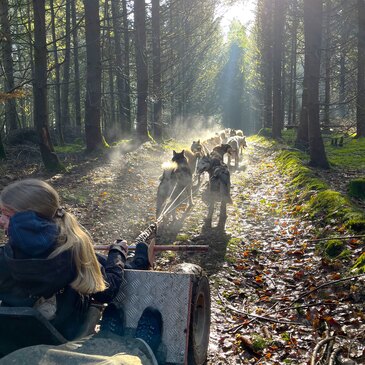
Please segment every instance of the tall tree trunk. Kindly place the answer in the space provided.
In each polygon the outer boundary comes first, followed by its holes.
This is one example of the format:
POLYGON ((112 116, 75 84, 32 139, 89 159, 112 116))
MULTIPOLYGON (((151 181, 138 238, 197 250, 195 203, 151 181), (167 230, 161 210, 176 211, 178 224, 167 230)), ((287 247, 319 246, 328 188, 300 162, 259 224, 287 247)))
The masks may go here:
POLYGON ((46 37, 45 14, 45 0, 32 0, 34 13, 34 76, 33 85, 34 107, 34 124, 38 133, 39 137, 40 150, 43 162, 47 170, 55 171, 60 170, 62 166, 55 152, 50 138, 48 126, 47 90, 47 52, 46 37))
POLYGON ((124 95, 125 91, 124 72, 125 74, 124 59, 122 49, 122 34, 120 26, 121 22, 120 1, 116 0, 111 0, 112 15, 114 38, 116 75, 118 95, 118 106, 119 114, 121 129, 124 132, 129 132, 129 127, 126 118, 124 101, 125 97, 124 95))
POLYGON ((289 101, 288 120, 288 124, 292 125, 296 125, 297 103, 297 59, 298 37, 298 17, 296 13, 298 2, 297 0, 292 1, 292 10, 293 16, 291 38, 291 46, 290 69, 290 82, 289 101))
POLYGON ((136 118, 137 136, 142 141, 148 139, 147 118, 147 107, 148 85, 148 75, 146 53, 146 36, 145 13, 145 0, 134 0, 134 10, 135 32, 135 47, 136 61, 137 83, 137 114, 136 118))
POLYGON ((274 28, 273 35, 274 33, 273 52, 273 117, 272 132, 273 138, 280 138, 283 122, 282 103, 283 93, 282 95, 283 77, 283 71, 282 67, 283 59, 283 37, 285 21, 284 9, 285 5, 284 0, 275 0, 274 5, 274 28))
POLYGON ((55 95, 56 99, 54 104, 55 108, 55 116, 56 126, 58 134, 58 138, 61 145, 65 144, 64 143, 63 127, 61 119, 61 96, 60 73, 60 65, 58 57, 57 39, 56 34, 55 24, 55 20, 54 1, 50 0, 51 18, 51 24, 53 47, 53 51, 55 67, 55 95))
POLYGON ((4 147, 2 140, 1 133, 0 135, 0 160, 4 160, 6 159, 6 155, 4 147))
POLYGON ((319 116, 319 91, 320 69, 321 38, 322 30, 322 13, 323 7, 322 0, 304 0, 304 23, 305 45, 305 58, 308 59, 304 73, 304 77, 307 81, 308 94, 307 98, 308 104, 308 131, 309 145, 310 165, 322 168, 330 168, 327 159, 321 134, 319 116))
POLYGON ((331 15, 331 0, 326 0, 325 17, 326 21, 325 24, 325 81, 324 79, 325 85, 324 110, 324 114, 323 121, 324 128, 329 129, 330 121, 330 110, 331 90, 330 85, 331 87, 330 77, 331 79, 331 31, 330 27, 331 15))
POLYGON ((296 11, 298 5, 297 0, 294 0, 292 7, 293 16, 291 38, 291 49, 290 72, 290 87, 289 96, 288 119, 288 125, 296 125, 296 114, 297 92, 297 45, 298 23, 298 19, 296 11))
POLYGON ((152 0, 152 48, 153 56, 153 94, 154 98, 153 119, 153 123, 154 137, 159 141, 162 137, 162 109, 161 70, 161 66, 160 31, 160 0, 152 0))
POLYGON ((365 0, 358 0, 357 5, 358 9, 358 65, 357 88, 357 121, 356 125, 357 129, 356 132, 357 137, 365 137, 365 0))
POLYGON ((272 126, 273 110, 272 112, 273 96, 273 55, 272 49, 273 13, 273 9, 272 0, 264 0, 263 5, 263 35, 264 37, 263 44, 264 81, 264 128, 271 128, 272 126))
POLYGON ((105 146, 104 139, 102 135, 100 120, 101 114, 101 79, 102 75, 101 60, 100 35, 100 25, 99 4, 99 0, 84 0, 85 18, 86 49, 87 53, 87 69, 86 86, 85 109, 85 125, 86 147, 89 152, 99 149, 105 146))
POLYGON ((69 112, 69 93, 70 71, 70 58, 71 36, 71 23, 70 19, 71 11, 71 0, 66 0, 66 22, 66 26, 65 33, 66 31, 65 40, 65 51, 63 67, 63 76, 61 98, 61 116, 62 120, 61 123, 64 129, 69 133, 71 129, 70 117, 69 112))
MULTIPOLYGON (((11 31, 9 21, 8 0, 0 0, 0 18, 2 35, 1 39, 2 45, 2 56, 4 72, 4 92, 11 92, 14 88, 13 60, 12 57, 12 42, 11 31)), ((17 115, 15 98, 9 98, 5 103, 5 121, 6 125, 9 130, 14 130, 18 128, 17 121, 17 115)))
MULTIPOLYGON (((304 151, 308 151, 309 146, 308 125, 308 73, 304 73, 303 86, 300 115, 299 116, 299 122, 295 144, 295 147, 299 149, 304 151)), ((307 54, 310 49, 305 46, 304 70, 309 70, 309 62, 310 58, 307 54)))
MULTIPOLYGON (((169 84, 170 92, 170 125, 174 124, 176 114, 175 101, 175 92, 174 94, 175 85, 176 81, 174 75, 174 65, 170 65, 169 70, 169 74, 170 86, 169 84)), ((173 35, 175 31, 175 20, 174 16, 175 12, 177 6, 175 2, 171 2, 169 5, 169 33, 171 40, 173 37, 173 35)), ((170 41, 169 57, 172 61, 174 58, 174 54, 173 50, 172 41, 170 41)))
POLYGON ((76 134, 80 136, 81 134, 81 106, 80 83, 79 61, 78 44, 78 32, 77 23, 76 4, 76 0, 71 0, 71 11, 73 35, 73 53, 74 75, 74 88, 75 118, 76 134))
POLYGON ((346 111, 345 103, 346 97, 346 54, 344 50, 341 50, 340 55, 340 59, 339 64, 340 62, 339 81, 339 106, 338 113, 341 118, 345 117, 346 111))
POLYGON ((124 94, 123 109, 126 119, 127 132, 131 132, 132 127, 131 112, 131 104, 130 81, 130 42, 129 27, 129 23, 127 7, 127 0, 122 0, 123 21, 123 25, 124 51, 124 94))
MULTIPOLYGON (((119 120, 120 110, 119 106, 119 115, 116 109, 115 102, 114 74, 115 68, 117 62, 115 58, 115 53, 113 49, 112 34, 112 28, 110 22, 110 17, 106 14, 108 14, 107 4, 108 6, 108 0, 105 0, 105 9, 107 21, 107 47, 108 69, 109 98, 110 102, 110 119, 111 133, 109 133, 109 137, 113 137, 116 141, 120 136, 121 126, 118 124, 117 126, 116 120, 119 120)), ((121 100, 119 94, 118 99, 121 100)), ((113 5, 113 0, 112 1, 112 7, 113 5)), ((119 22, 121 20, 118 18, 119 22)))

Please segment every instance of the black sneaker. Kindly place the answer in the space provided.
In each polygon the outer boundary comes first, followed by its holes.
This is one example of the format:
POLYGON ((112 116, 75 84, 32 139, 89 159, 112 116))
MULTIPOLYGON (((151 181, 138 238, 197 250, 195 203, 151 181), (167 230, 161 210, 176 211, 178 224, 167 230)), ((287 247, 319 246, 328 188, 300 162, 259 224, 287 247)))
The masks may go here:
POLYGON ((161 343, 162 339, 163 322, 161 313, 158 310, 151 307, 147 307, 143 312, 139 320, 136 331, 135 337, 144 340, 151 348, 156 355, 156 351, 161 343))
POLYGON ((137 243, 134 255, 131 261, 126 263, 125 267, 130 269, 143 270, 148 270, 150 267, 148 255, 148 245, 144 242, 140 242, 138 243, 137 243))
POLYGON ((124 335, 125 324, 124 311, 121 309, 116 308, 114 304, 109 304, 104 311, 100 325, 100 332, 111 332, 117 335, 122 336, 124 335))

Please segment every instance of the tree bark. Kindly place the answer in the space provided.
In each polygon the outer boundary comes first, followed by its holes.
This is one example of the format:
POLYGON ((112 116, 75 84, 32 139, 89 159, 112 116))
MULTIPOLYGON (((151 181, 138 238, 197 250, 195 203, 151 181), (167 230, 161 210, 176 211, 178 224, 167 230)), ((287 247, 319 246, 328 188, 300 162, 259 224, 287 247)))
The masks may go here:
POLYGON ((34 15, 34 76, 33 85, 34 107, 34 122, 39 138, 40 150, 43 162, 46 169, 52 171, 56 171, 62 169, 62 166, 55 152, 50 138, 48 126, 47 90, 47 53, 46 36, 45 13, 45 0, 32 0, 34 15))
POLYGON ((130 42, 129 27, 129 23, 127 7, 127 0, 122 0, 123 21, 123 25, 124 51, 124 99, 123 103, 124 113, 126 118, 126 122, 127 132, 131 132, 132 127, 131 114, 131 104, 130 81, 130 42))
POLYGON ((152 0, 152 35, 153 69, 153 94, 154 98, 153 121, 153 125, 154 137, 159 141, 162 137, 162 106, 161 73, 161 58, 160 35, 160 0, 152 0))
MULTIPOLYGON (((0 0, 0 19, 2 31, 1 43, 3 44, 2 49, 2 56, 4 72, 4 92, 11 92, 14 88, 14 80, 12 52, 12 42, 11 31, 9 21, 8 0, 0 0)), ((18 127, 17 118, 16 103, 15 98, 9 98, 5 103, 5 121, 6 125, 9 130, 16 130, 18 127)))
POLYGON ((296 14, 296 10, 298 5, 297 0, 294 0, 292 4, 292 9, 293 15, 291 37, 291 49, 290 72, 290 86, 289 95, 288 118, 288 125, 296 125, 296 114, 297 92, 297 45, 298 23, 298 15, 296 14))
POLYGON ((63 68, 63 77, 61 93, 61 123, 65 131, 69 132, 71 131, 71 127, 69 111, 69 94, 70 72, 70 64, 71 30, 71 23, 70 19, 71 11, 71 0, 67 0, 66 4, 65 27, 66 25, 65 33, 65 50, 63 68))
POLYGON ((55 67, 55 101, 54 105, 55 109, 55 116, 56 126, 58 134, 58 138, 61 145, 65 144, 64 143, 63 127, 61 119, 61 96, 60 73, 60 65, 58 57, 57 39, 56 34, 55 24, 55 20, 54 1, 50 0, 51 20, 51 26, 53 46, 53 51, 55 67))
POLYGON ((76 133, 79 137, 81 134, 81 119, 82 121, 81 112, 81 106, 80 83, 79 60, 78 46, 79 48, 78 37, 77 19, 76 8, 76 0, 71 0, 71 13, 73 34, 73 53, 74 75, 74 95, 75 119, 76 133))
POLYGON ((282 102, 283 95, 282 91, 283 83, 283 71, 282 67, 283 59, 283 36, 285 21, 285 0, 275 0, 274 5, 274 19, 273 23, 274 25, 273 60, 273 115, 272 132, 273 138, 277 139, 281 137, 281 132, 283 123, 282 102))
POLYGON ((86 147, 87 151, 90 152, 104 147, 105 145, 104 139, 102 135, 100 119, 101 113, 101 79, 102 75, 101 60, 100 33, 100 25, 99 4, 99 0, 84 0, 85 18, 86 49, 87 55, 87 68, 86 87, 85 110, 85 125, 86 147))
POLYGON ((0 160, 4 160, 6 159, 6 155, 4 147, 2 140, 1 134, 0 136, 0 160))
POLYGON ((322 0, 304 0, 304 23, 305 45, 305 49, 306 67, 304 71, 304 77, 307 81, 308 129, 310 164, 311 166, 328 169, 329 167, 320 130, 319 109, 319 91, 320 69, 321 40, 322 28, 322 13, 323 7, 322 0))
POLYGON ((118 95, 118 106, 120 122, 121 130, 128 133, 129 129, 125 112, 124 98, 125 88, 125 83, 123 78, 125 71, 124 63, 124 59, 122 51, 122 45, 121 41, 122 37, 122 32, 120 27, 122 16, 121 18, 120 5, 120 1, 116 0, 111 0, 112 16, 113 30, 114 34, 115 56, 115 61, 116 75, 118 95))
POLYGON ((365 0, 357 0, 358 20, 358 62, 357 69, 358 67, 357 84, 357 97, 356 130, 356 137, 365 137, 365 0))
POLYGON ((145 0, 134 0, 134 10, 135 32, 135 48, 136 60, 137 82, 137 114, 136 118, 137 136, 141 141, 148 140, 147 117, 147 107, 148 85, 148 75, 146 53, 146 36, 145 13, 145 0))
MULTIPOLYGON (((113 48, 112 36, 111 34, 113 30, 111 25, 110 18, 108 15, 108 0, 105 0, 105 13, 107 33, 107 48, 108 70, 108 79, 110 107, 110 127, 107 132, 107 136, 115 140, 119 139, 121 135, 121 128, 120 123, 115 122, 121 118, 119 116, 121 112, 119 106, 119 114, 116 108, 114 80, 115 70, 117 63, 115 55, 115 51, 113 48)), ((117 99, 121 100, 120 94, 117 99)), ((121 20, 118 18, 119 22, 121 20)), ((117 68, 117 73, 119 71, 117 68)), ((113 4, 113 0, 111 1, 113 4)))
POLYGON ((273 97, 273 58, 272 41, 273 19, 273 9, 272 0, 264 0, 263 5, 263 48, 264 77, 264 128, 272 128, 273 109, 272 111, 273 97))
POLYGON ((325 17, 326 20, 325 25, 325 80, 325 84, 324 111, 323 124, 324 128, 329 129, 330 121, 330 111, 331 89, 331 31, 330 27, 331 13, 331 0, 326 0, 325 17))

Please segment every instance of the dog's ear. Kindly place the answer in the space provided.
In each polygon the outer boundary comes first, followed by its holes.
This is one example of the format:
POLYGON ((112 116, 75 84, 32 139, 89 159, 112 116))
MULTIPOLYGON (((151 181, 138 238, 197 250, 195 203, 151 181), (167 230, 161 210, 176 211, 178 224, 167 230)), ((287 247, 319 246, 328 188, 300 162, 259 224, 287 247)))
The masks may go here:
POLYGON ((184 154, 185 150, 183 149, 181 153, 182 155, 186 155, 184 154))
POLYGON ((173 156, 177 156, 175 155, 177 154, 175 150, 173 150, 173 156))
POLYGON ((196 142, 199 144, 200 144, 200 139, 196 142))

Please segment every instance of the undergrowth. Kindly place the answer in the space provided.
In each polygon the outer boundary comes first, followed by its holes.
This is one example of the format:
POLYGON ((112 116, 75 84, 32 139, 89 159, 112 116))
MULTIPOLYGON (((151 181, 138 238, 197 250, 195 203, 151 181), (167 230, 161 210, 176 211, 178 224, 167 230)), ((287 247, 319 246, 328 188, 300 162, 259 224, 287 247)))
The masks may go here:
MULTIPOLYGON (((262 136, 256 136, 253 140, 261 144, 263 143, 268 147, 273 147, 279 151, 276 158, 276 162, 280 171, 291 178, 291 182, 289 186, 289 194, 293 204, 300 206, 299 210, 301 214, 307 214, 315 221, 321 222, 323 225, 336 223, 345 227, 351 232, 360 233, 365 231, 365 213, 353 205, 349 197, 331 189, 326 183, 317 176, 314 170, 307 166, 308 159, 308 155, 289 146, 295 139, 295 132, 286 130, 283 134, 283 140, 279 142, 273 140, 262 136)), ((344 139, 344 147, 331 146, 329 139, 326 143, 326 150, 331 166, 336 168, 365 170, 365 138, 359 139, 354 139, 349 137, 344 139)), ((354 268, 359 271, 365 272, 365 254, 362 254, 356 261, 354 268)), ((327 247, 328 251, 332 251, 333 247, 327 247)), ((326 252, 332 255, 332 252, 326 252)))
POLYGON ((329 223, 334 219, 340 223, 345 225, 347 228, 357 232, 365 231, 365 215, 357 208, 352 204, 348 197, 336 191, 330 189, 327 184, 317 177, 314 171, 305 165, 305 156, 303 153, 294 151, 281 151, 278 155, 276 160, 280 170, 291 177, 290 189, 293 202, 301 203, 302 207, 301 211, 309 214, 312 219, 321 219, 323 223, 329 223))
POLYGON ((365 138, 361 138, 357 139, 350 136, 345 136, 343 145, 342 147, 336 146, 331 145, 330 141, 325 141, 325 146, 328 159, 332 167, 339 168, 353 169, 361 171, 365 171, 365 138))

